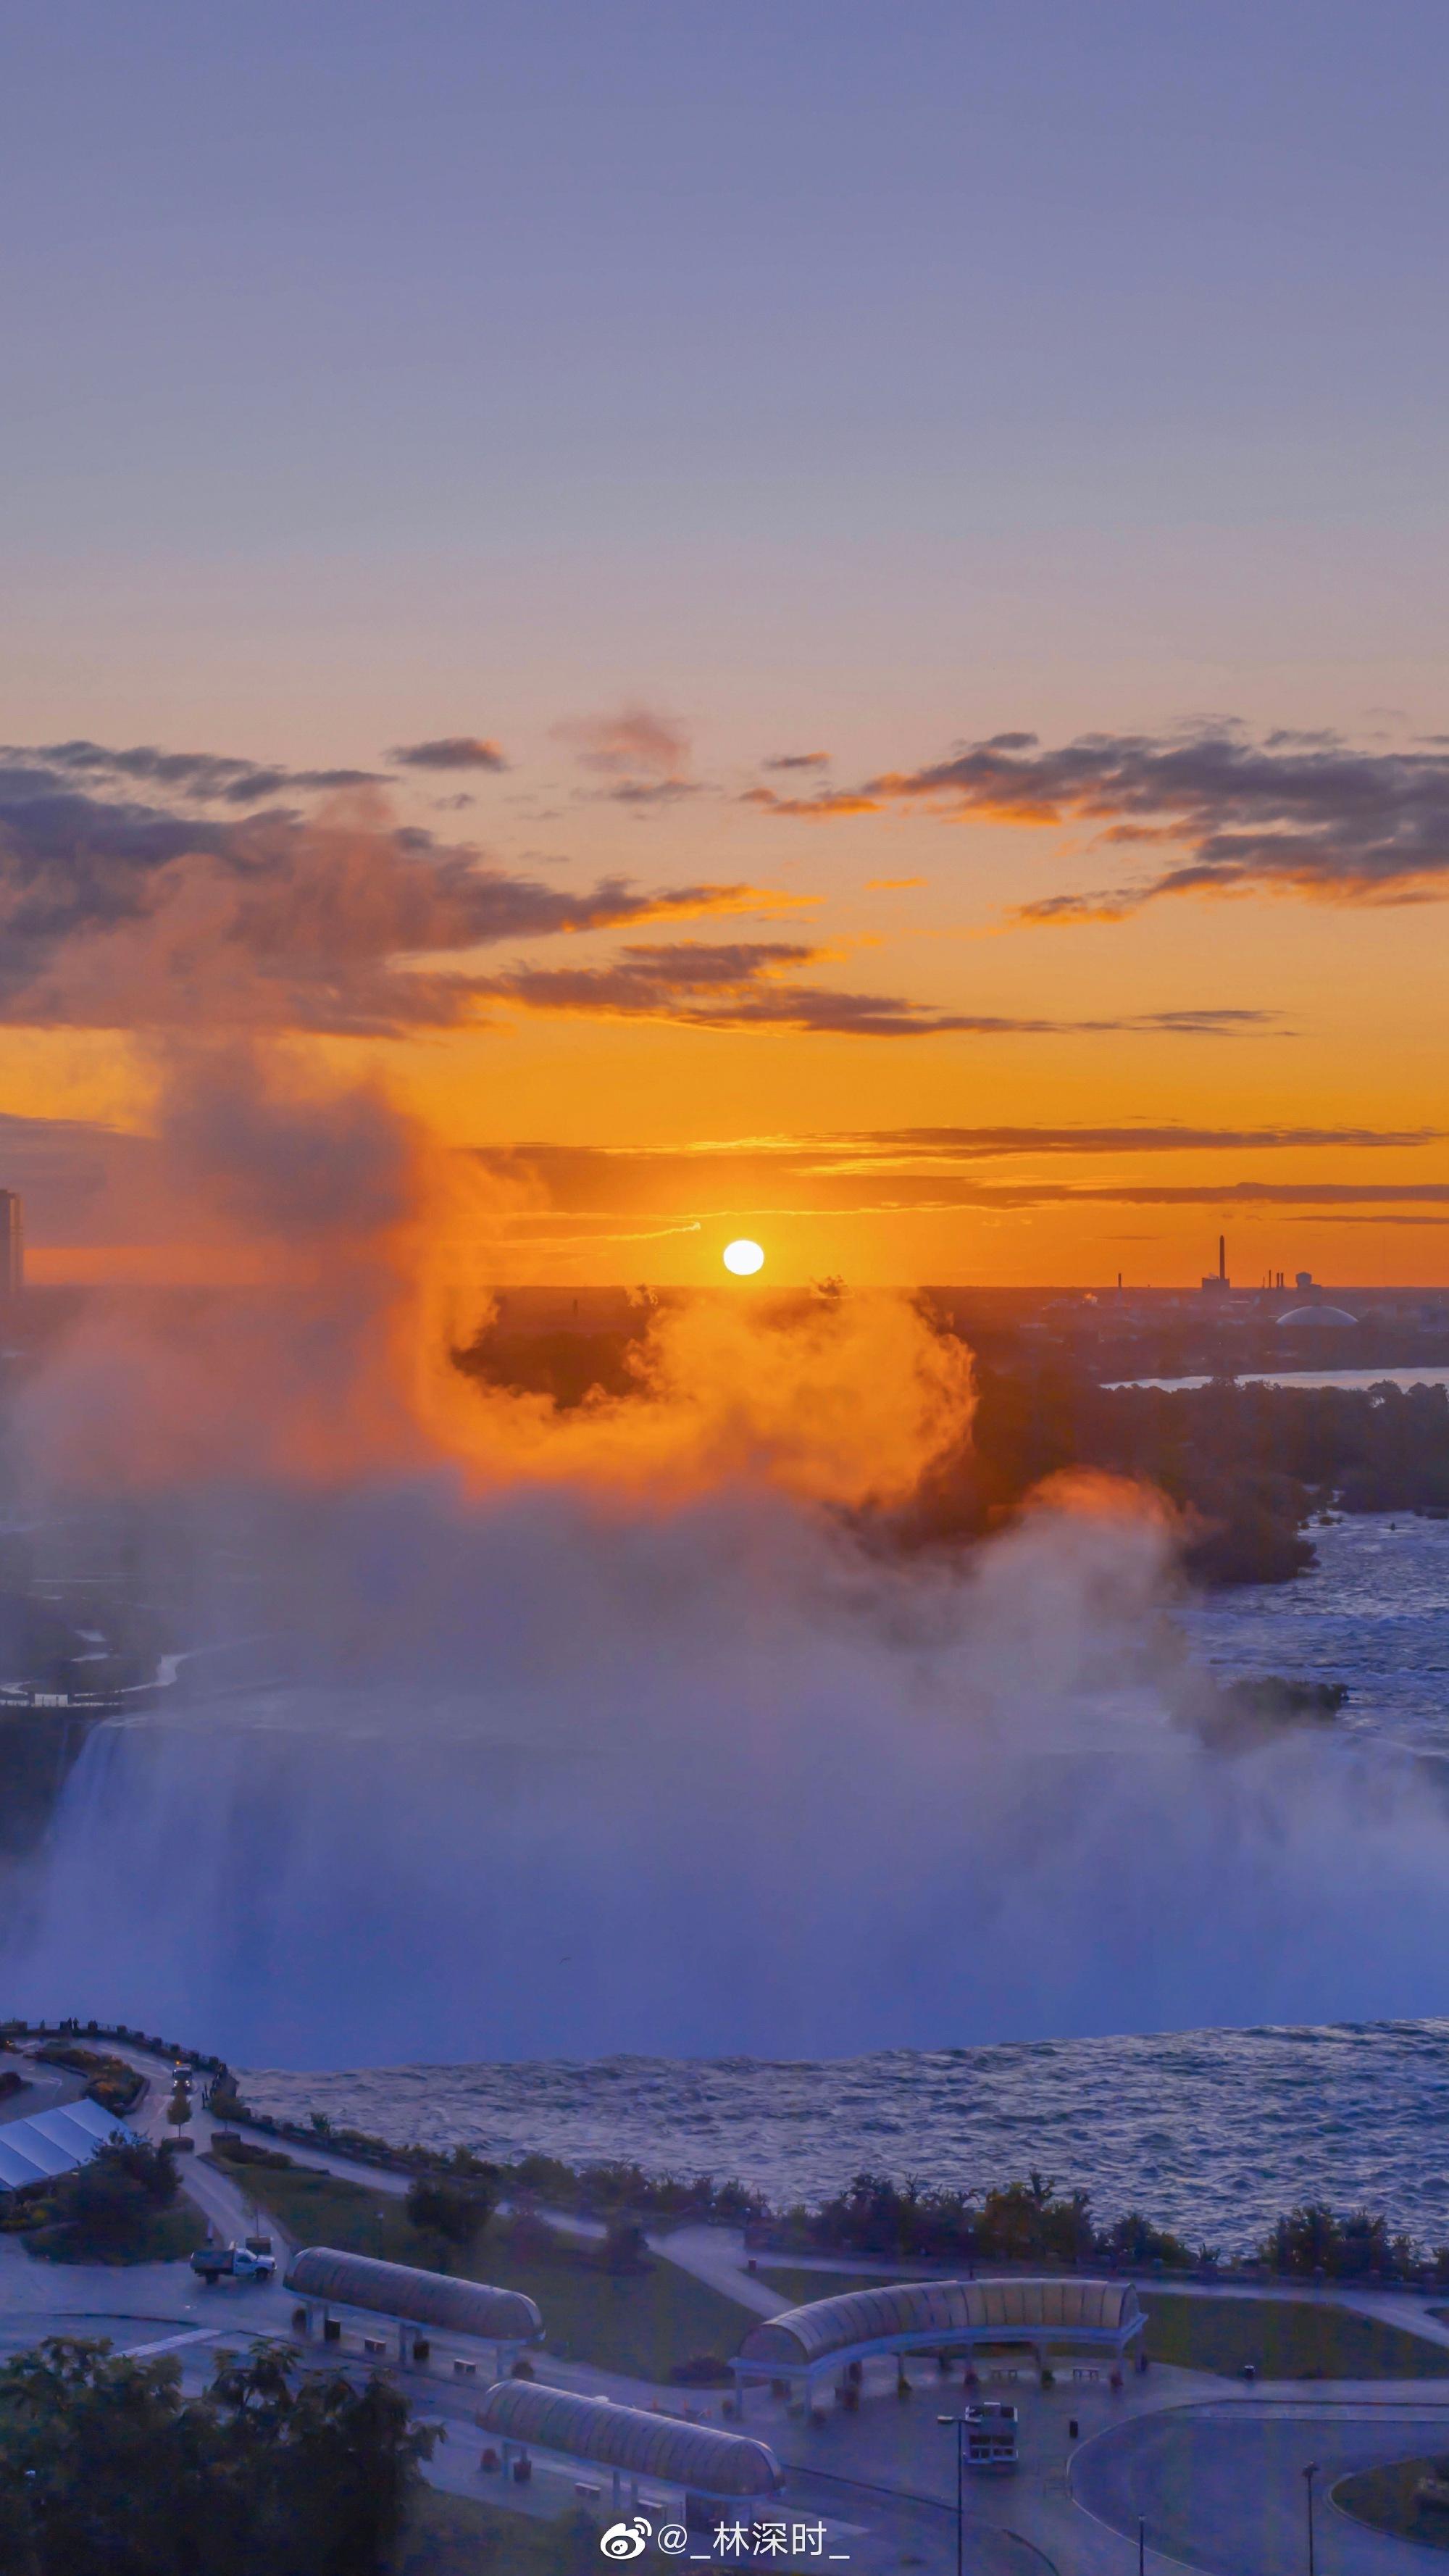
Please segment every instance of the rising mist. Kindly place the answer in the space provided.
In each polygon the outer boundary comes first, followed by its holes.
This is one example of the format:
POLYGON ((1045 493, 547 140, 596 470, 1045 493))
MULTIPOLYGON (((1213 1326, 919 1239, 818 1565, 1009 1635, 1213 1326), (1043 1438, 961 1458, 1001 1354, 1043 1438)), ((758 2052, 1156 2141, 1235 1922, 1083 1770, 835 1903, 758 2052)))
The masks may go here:
POLYGON ((28 1380, 10 1420, 11 1521, 39 1532, 51 1566, 107 1545, 169 1613, 181 1678, 147 1714, 95 1729, 8 1904, 3 1982, 13 2007, 159 2023, 242 2060, 313 2064, 626 2052, 819 2056, 1112 2029, 1409 2014, 1440 2009, 1449 1905, 1449 1824, 1417 1765, 1320 1736, 1219 1746, 1206 1722, 1213 1697, 1164 1614, 1174 1581, 1169 1524, 1146 1495, 1058 1488, 974 1557, 901 1562, 861 1536, 870 1509, 898 1503, 970 1422, 970 1368, 902 1299, 702 1300, 658 1314, 640 1345, 634 1392, 567 1411, 463 1377, 454 1355, 487 1310, 499 1211, 465 1158, 443 1159, 376 1094, 304 1085, 281 1058, 190 1049, 160 1062, 157 1122, 168 1181, 202 1232, 274 1268, 268 1292, 207 1299, 162 1325, 98 1297, 28 1380))

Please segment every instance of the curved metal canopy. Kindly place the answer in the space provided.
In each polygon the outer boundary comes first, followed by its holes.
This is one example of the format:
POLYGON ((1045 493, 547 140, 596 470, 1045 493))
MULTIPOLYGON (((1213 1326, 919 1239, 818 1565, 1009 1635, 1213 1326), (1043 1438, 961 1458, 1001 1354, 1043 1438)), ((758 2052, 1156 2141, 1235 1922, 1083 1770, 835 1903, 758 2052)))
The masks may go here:
POLYGON ((297 2293, 405 2321, 500 2342, 529 2342, 542 2334, 542 2315, 534 2301, 523 2294, 333 2248, 311 2247, 297 2251, 285 2276, 285 2286, 297 2293))
POLYGON ((779 2465, 767 2444, 708 2426, 685 2423, 671 2417, 522 2381, 499 2381, 485 2392, 475 2418, 480 2428, 505 2439, 670 2483, 707 2496, 743 2498, 776 2493, 783 2482, 779 2465))
POLYGON ((969 2282, 915 2282, 850 2292, 784 2312, 753 2327, 740 2345, 739 2361, 801 2368, 848 2349, 938 2337, 944 2342, 1037 2337, 1109 2339, 1125 2342, 1142 2322, 1135 2288, 1131 2283, 1047 2278, 969 2282))

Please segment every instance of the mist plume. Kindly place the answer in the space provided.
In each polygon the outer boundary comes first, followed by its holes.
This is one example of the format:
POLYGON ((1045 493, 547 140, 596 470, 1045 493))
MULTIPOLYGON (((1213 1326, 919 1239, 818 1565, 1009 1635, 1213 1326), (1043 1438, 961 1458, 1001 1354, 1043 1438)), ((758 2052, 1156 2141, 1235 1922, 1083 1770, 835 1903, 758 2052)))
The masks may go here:
POLYGON ((1446 1818, 1413 1762, 1318 1737, 1217 1747, 1202 1722, 1214 1695, 1162 1613, 1174 1584, 1169 1516, 1134 1487, 1060 1479, 974 1555, 898 1559, 860 1546, 853 1515, 899 1502, 970 1422, 970 1364, 903 1299, 707 1297, 653 1312, 629 1391, 572 1407, 467 1377, 454 1362, 486 1316, 515 1180, 441 1149, 377 1088, 328 1082, 280 1043, 190 1034, 154 1057, 161 1184, 220 1258, 246 1258, 253 1287, 152 1308, 96 1297, 23 1393, 15 1500, 86 1565, 104 1534, 176 1608, 195 1683, 145 1717, 95 1730, 32 1870, 12 1887, 2 1968, 17 2007, 163 2021, 240 2059, 325 2063, 638 2050, 817 2055, 1130 2027, 1434 2010, 1449 1916, 1446 1818))

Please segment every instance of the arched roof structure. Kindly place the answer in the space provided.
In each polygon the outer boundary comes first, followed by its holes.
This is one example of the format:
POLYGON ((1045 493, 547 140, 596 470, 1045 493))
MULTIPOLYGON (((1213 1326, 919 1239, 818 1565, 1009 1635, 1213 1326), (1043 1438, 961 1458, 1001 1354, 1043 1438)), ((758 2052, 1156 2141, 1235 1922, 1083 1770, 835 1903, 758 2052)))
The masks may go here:
POLYGON ((704 2496, 741 2500, 777 2493, 783 2482, 778 2461, 764 2442, 589 2396, 578 2395, 524 2381, 495 2382, 484 2394, 475 2419, 480 2428, 503 2439, 667 2483, 704 2496))
POLYGON ((1276 1318, 1279 1330, 1320 1329, 1342 1329, 1355 1326, 1359 1319, 1345 1309, 1329 1304, 1297 1306, 1276 1318))
POLYGON ((337 2249, 313 2246, 296 2252, 285 2276, 285 2287, 302 2295, 378 2314, 392 2319, 505 2343, 535 2341, 543 2331, 542 2315, 534 2301, 523 2294, 337 2249))
POLYGON ((921 2281, 861 2289, 785 2311, 750 2328, 732 2365, 738 2376, 789 2376, 813 2371, 874 2352, 967 2348, 978 2342, 1023 2341, 1039 2347, 1060 2343, 1105 2344, 1120 2354, 1146 2323, 1131 2282, 1050 2277, 975 2281, 921 2281))

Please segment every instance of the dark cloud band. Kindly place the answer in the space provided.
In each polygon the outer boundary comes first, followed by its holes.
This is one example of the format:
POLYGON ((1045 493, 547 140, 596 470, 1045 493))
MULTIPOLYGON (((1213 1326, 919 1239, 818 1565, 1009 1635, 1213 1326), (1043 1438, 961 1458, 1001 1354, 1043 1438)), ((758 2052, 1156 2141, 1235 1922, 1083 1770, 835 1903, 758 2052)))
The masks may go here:
POLYGON ((575 969, 525 967, 490 979, 490 992, 527 1009, 609 1017, 653 1018, 712 1029, 772 1028, 879 1039, 957 1035, 1000 1037, 1080 1035, 1226 1036, 1254 1029, 1276 1029, 1276 1014, 1225 1007, 1176 1009, 1085 1019, 954 1013, 891 995, 842 990, 791 980, 788 969, 821 962, 828 952, 792 943, 771 942, 717 946, 695 943, 629 945, 608 965, 575 969))
POLYGON ((81 783, 104 790, 133 785, 193 802, 253 809, 286 794, 335 792, 382 783, 382 773, 355 769, 296 770, 278 764, 264 765, 244 758, 203 752, 165 752, 149 745, 118 750, 80 739, 32 748, 0 745, 0 790, 13 794, 81 783))
POLYGON ((0 1019, 13 1023, 99 1026, 232 1025, 376 1035, 470 1018, 487 987, 470 954, 498 943, 696 915, 758 909, 772 899, 750 887, 692 883, 648 891, 612 875, 583 892, 564 892, 379 817, 309 822, 279 811, 241 818, 181 816, 161 806, 81 791, 66 772, 32 762, 0 767, 0 1019))
POLYGON ((1267 890, 1344 902, 1401 903, 1442 895, 1449 886, 1449 753, 1436 746, 1370 752, 1333 733, 1274 733, 1259 742, 1232 725, 1167 736, 1093 733, 1053 749, 1028 733, 1005 733, 970 743, 947 759, 912 770, 883 773, 854 788, 793 797, 756 787, 745 800, 764 811, 816 820, 914 807, 948 816, 1043 826, 1094 824, 1116 852, 1180 850, 1172 864, 1092 892, 1056 894, 1020 907, 1015 918, 1036 925, 1119 918, 1166 894, 1267 890))

